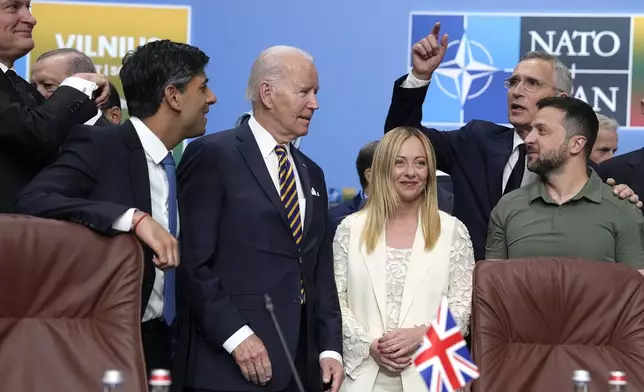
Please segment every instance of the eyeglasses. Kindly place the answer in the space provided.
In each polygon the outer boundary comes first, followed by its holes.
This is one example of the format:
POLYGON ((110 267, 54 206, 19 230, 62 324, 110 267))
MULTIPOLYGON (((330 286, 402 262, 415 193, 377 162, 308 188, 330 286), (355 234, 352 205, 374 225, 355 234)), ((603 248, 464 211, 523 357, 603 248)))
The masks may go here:
POLYGON ((550 87, 560 92, 563 92, 563 90, 549 84, 542 82, 537 79, 530 77, 521 78, 518 76, 513 76, 504 80, 504 86, 509 89, 513 89, 517 88, 520 83, 523 82, 523 86, 525 90, 531 92, 535 92, 543 87, 550 87))

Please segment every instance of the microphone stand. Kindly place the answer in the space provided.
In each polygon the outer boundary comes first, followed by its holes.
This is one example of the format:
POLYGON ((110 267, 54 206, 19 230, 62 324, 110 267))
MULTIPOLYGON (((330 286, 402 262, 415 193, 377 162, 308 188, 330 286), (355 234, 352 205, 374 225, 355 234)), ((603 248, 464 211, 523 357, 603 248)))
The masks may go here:
POLYGON ((285 353, 299 392, 305 392, 303 385, 301 381, 298 373, 295 367, 294 361, 291 355, 286 343, 281 329, 275 315, 274 310, 274 306, 271 297, 267 294, 265 294, 265 306, 270 315, 275 328, 277 332, 282 346, 285 353))

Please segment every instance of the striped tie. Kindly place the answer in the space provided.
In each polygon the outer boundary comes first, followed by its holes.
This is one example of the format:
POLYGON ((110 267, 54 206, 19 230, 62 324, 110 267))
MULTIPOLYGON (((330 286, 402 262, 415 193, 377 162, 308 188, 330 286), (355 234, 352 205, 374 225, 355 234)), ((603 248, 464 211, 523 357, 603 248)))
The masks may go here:
MULTIPOLYGON (((295 180, 295 174, 291 165, 288 159, 286 147, 282 145, 275 146, 275 151, 278 158, 279 168, 279 182, 281 199, 286 209, 289 226, 298 248, 303 238, 303 229, 299 206, 299 199, 297 193, 297 188, 295 180)), ((301 280, 300 299, 302 304, 305 300, 304 286, 301 280)))

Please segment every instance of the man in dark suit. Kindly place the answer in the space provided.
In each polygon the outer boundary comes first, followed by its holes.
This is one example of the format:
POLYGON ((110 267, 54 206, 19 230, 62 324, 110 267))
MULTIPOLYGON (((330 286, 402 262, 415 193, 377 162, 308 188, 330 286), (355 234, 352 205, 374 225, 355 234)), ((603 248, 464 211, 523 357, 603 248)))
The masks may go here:
MULTIPOLYGON (((354 198, 345 202, 332 207, 328 209, 329 223, 333 234, 338 226, 344 218, 362 209, 366 201, 367 197, 371 174, 371 168, 374 154, 379 141, 374 141, 364 145, 360 150, 356 162, 356 167, 362 189, 354 198)), ((449 214, 452 214, 453 204, 453 194, 445 190, 438 186, 437 190, 438 198, 438 205, 439 209, 449 214)))
POLYGON ((318 76, 311 57, 297 48, 279 46, 264 50, 252 67, 247 92, 253 106, 253 117, 237 128, 209 135, 191 142, 186 149, 179 170, 179 198, 182 221, 180 279, 188 313, 181 316, 173 378, 182 378, 180 385, 191 391, 298 391, 297 386, 266 305, 265 293, 272 299, 276 318, 284 334, 287 346, 306 391, 320 391, 323 383, 330 383, 332 392, 337 392, 343 380, 341 315, 333 271, 332 240, 327 232, 327 203, 326 186, 322 169, 289 142, 307 134, 310 121, 317 107, 318 76))
MULTIPOLYGON (((455 197, 454 216, 464 222, 468 229, 472 239, 476 260, 484 260, 485 240, 490 214, 502 195, 534 181, 538 177, 526 169, 526 148, 523 140, 530 131, 533 118, 538 110, 536 104, 541 98, 568 94, 572 88, 571 71, 556 57, 543 52, 530 52, 521 59, 510 78, 505 81, 508 92, 508 116, 513 128, 479 120, 472 120, 458 130, 447 132, 421 126, 423 102, 433 73, 443 59, 447 46, 447 34, 439 39, 440 23, 436 23, 429 35, 414 45, 412 49, 413 63, 412 72, 396 81, 391 104, 385 125, 385 132, 399 126, 414 126, 422 130, 431 142, 436 152, 437 168, 451 176, 455 197)), ((641 206, 632 190, 624 185, 617 185, 613 191, 622 198, 627 198, 641 206)), ((596 167, 590 160, 589 165, 596 167)))
POLYGON ((177 240, 178 220, 174 158, 170 151, 186 138, 199 136, 205 133, 206 114, 216 99, 208 87, 204 70, 209 58, 196 47, 163 40, 150 42, 124 58, 120 74, 132 117, 125 124, 102 127, 80 126, 73 130, 55 163, 42 171, 19 195, 14 208, 19 213, 76 222, 105 235, 132 232, 144 243, 144 270, 142 300, 142 336, 147 369, 171 367, 171 336, 170 327, 175 317, 174 268, 179 261, 177 240))
MULTIPOLYGON (((639 195, 644 193, 644 148, 642 148, 631 152, 617 156, 602 162, 597 172, 604 181, 612 178, 615 181, 620 184, 625 184, 632 188, 635 193, 639 195)), ((641 101, 641 110, 644 115, 644 98, 641 101)))
POLYGON ((71 127, 89 120, 97 113, 97 106, 106 102, 109 92, 105 75, 82 73, 66 79, 59 90, 47 100, 30 84, 19 76, 13 68, 15 61, 28 54, 35 46, 31 34, 36 22, 30 11, 30 0, 0 0, 0 178, 2 182, 0 189, 0 213, 10 212, 11 203, 17 194, 41 169, 54 161, 71 127))

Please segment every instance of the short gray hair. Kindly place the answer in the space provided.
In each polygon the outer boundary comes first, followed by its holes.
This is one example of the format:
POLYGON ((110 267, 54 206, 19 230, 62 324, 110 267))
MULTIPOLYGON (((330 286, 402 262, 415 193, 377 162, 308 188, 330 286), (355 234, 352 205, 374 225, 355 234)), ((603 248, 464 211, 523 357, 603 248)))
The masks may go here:
POLYGON ((285 68, 281 60, 282 54, 299 54, 313 63, 313 57, 308 53, 298 48, 290 46, 282 46, 274 46, 264 50, 255 61, 252 67, 246 91, 246 98, 254 103, 259 101, 259 88, 262 82, 267 81, 272 84, 276 83, 284 76, 283 72, 285 68))
POLYGON ((599 129, 608 129, 616 131, 620 127, 619 122, 615 119, 611 117, 609 117, 600 113, 597 113, 597 116, 599 124, 599 129))
POLYGON ((532 51, 525 54, 520 60, 520 62, 534 59, 546 61, 551 63, 555 72, 555 87, 568 94, 571 94, 573 86, 571 70, 556 56, 543 51, 532 51))
POLYGON ((70 61, 69 60, 68 76, 78 73, 96 73, 96 68, 89 56, 82 52, 72 48, 59 48, 44 53, 37 58, 36 62, 55 56, 68 56, 70 61))

